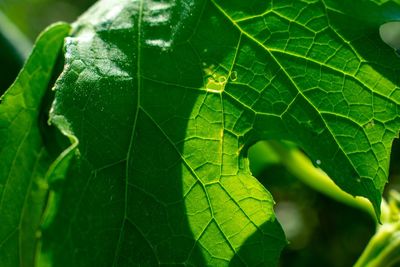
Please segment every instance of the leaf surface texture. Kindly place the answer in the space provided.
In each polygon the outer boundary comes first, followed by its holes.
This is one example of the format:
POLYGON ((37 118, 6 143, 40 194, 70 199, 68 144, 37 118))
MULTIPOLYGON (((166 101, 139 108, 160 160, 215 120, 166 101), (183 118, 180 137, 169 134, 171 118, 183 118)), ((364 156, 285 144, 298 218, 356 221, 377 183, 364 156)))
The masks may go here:
POLYGON ((74 33, 66 40, 66 65, 56 85, 56 96, 51 116, 62 131, 67 127, 79 140, 79 156, 67 175, 57 215, 44 237, 44 252, 55 266, 118 266, 170 264, 183 264, 196 266, 259 265, 274 266, 286 241, 283 232, 274 215, 272 195, 250 174, 246 157, 246 148, 256 141, 264 139, 290 140, 301 146, 312 159, 321 163, 322 167, 342 189, 354 195, 368 197, 379 213, 381 194, 387 179, 391 145, 399 130, 399 62, 393 51, 379 39, 378 26, 390 18, 387 10, 400 10, 396 1, 318 1, 231 1, 121 1, 110 0, 99 2, 74 24, 74 33), (375 16, 364 18, 356 9, 374 12, 375 16))

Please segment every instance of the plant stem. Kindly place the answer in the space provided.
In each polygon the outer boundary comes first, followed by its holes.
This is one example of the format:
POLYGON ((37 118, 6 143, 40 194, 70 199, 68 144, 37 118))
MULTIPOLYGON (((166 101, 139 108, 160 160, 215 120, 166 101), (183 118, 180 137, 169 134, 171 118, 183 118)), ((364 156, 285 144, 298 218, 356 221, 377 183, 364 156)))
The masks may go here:
MULTIPOLYGON (((301 181, 317 191, 333 199, 353 207, 361 209, 370 214, 373 219, 378 223, 372 204, 365 198, 351 195, 345 192, 336 185, 325 172, 320 169, 315 167, 307 156, 299 150, 295 148, 291 148, 281 142, 269 141, 268 144, 280 158, 280 162, 286 167, 288 171, 301 181)), ((391 192, 388 205, 384 199, 382 199, 380 224, 377 224, 377 231, 371 239, 364 251, 354 266, 357 267, 388 267, 400 261, 400 194, 396 192, 391 192)))
POLYGON ((307 156, 298 149, 287 148, 284 144, 274 141, 269 141, 269 144, 281 158, 281 163, 286 167, 288 171, 301 181, 310 187, 319 192, 337 201, 362 210, 368 213, 376 220, 375 212, 371 203, 366 198, 357 196, 355 197, 345 192, 336 185, 327 174, 320 169, 315 167, 307 156))
POLYGON ((366 248, 356 263, 354 267, 388 267, 400 261, 400 211, 399 207, 400 201, 398 192, 392 192, 389 196, 389 215, 383 223, 377 227, 377 231, 368 244, 366 248))

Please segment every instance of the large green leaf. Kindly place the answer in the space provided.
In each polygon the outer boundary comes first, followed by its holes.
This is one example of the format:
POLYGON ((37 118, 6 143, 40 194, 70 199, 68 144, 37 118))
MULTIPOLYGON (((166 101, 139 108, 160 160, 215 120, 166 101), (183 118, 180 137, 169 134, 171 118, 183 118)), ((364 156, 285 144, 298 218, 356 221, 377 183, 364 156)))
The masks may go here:
POLYGON ((299 0, 287 1, 237 0, 155 1, 110 0, 99 2, 75 23, 73 35, 66 40, 66 66, 56 85, 56 96, 51 116, 60 129, 73 133, 80 141, 79 154, 64 183, 58 212, 44 236, 43 257, 54 266, 118 266, 170 264, 205 265, 274 265, 286 240, 273 212, 273 201, 268 191, 250 174, 245 149, 259 139, 283 139, 296 142, 347 192, 370 199, 378 214, 381 195, 387 176, 391 144, 400 129, 398 82, 400 63, 392 50, 380 41, 378 30, 381 23, 391 18, 390 13, 399 8, 395 1, 338 1, 299 0), (362 14, 368 11, 378 15, 371 18, 362 14))
POLYGON ((38 228, 42 214, 47 192, 47 183, 45 176, 51 163, 52 159, 45 147, 39 128, 39 116, 41 104, 53 72, 53 68, 63 43, 63 39, 68 33, 70 27, 65 24, 55 24, 47 29, 39 38, 30 57, 16 80, 1 99, 0 110, 0 237, 0 266, 8 267, 23 266, 33 266, 34 258, 38 235, 38 228))

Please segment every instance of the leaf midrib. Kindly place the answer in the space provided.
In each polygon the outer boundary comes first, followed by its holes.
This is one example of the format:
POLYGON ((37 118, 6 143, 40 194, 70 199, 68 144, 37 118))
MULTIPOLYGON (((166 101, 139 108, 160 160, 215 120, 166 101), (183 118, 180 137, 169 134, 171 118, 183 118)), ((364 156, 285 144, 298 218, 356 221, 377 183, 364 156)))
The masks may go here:
MULTIPOLYGON (((136 74, 137 82, 137 99, 135 115, 131 132, 130 137, 130 141, 126 157, 125 176, 124 207, 124 213, 121 226, 119 235, 116 247, 114 254, 114 258, 112 266, 115 267, 117 263, 119 258, 120 248, 122 243, 124 230, 126 221, 128 217, 127 214, 128 203, 129 169, 129 160, 134 142, 134 138, 140 109, 141 87, 142 86, 141 81, 141 43, 142 35, 141 37, 142 23, 143 12, 144 4, 144 0, 139 0, 139 11, 137 23, 137 60, 136 64, 137 70, 136 74)), ((157 262, 160 262, 157 256, 154 252, 157 262)))

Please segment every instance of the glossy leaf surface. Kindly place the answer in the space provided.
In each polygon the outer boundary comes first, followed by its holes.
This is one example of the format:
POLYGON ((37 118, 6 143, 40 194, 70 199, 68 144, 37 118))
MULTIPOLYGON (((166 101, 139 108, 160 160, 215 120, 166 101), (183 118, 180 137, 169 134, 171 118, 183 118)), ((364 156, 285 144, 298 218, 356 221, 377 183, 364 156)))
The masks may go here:
POLYGON ((65 43, 65 68, 56 84, 56 96, 51 114, 52 120, 62 131, 74 134, 79 141, 79 152, 63 184, 58 205, 52 206, 56 216, 50 220, 43 238, 42 258, 54 266, 115 266, 181 264, 197 266, 258 265, 274 266, 286 241, 281 228, 274 216, 272 195, 250 174, 245 150, 256 141, 266 139, 289 140, 298 144, 318 163, 344 191, 370 199, 378 214, 382 191, 387 179, 391 145, 399 130, 399 75, 400 63, 393 50, 379 39, 379 26, 399 14, 400 9, 397 1, 342 1, 326 0, 260 1, 219 0, 175 1, 128 1, 104 0, 95 5, 74 24, 74 31, 65 43))

